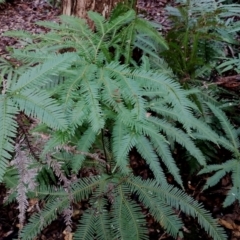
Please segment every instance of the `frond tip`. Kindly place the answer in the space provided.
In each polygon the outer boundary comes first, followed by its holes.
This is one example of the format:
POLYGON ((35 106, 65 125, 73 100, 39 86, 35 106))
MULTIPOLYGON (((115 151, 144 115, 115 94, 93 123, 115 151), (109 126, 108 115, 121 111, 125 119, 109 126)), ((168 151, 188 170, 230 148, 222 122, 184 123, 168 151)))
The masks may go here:
POLYGON ((127 186, 134 192, 138 194, 141 202, 149 208, 150 213, 157 217, 161 223, 166 223, 162 226, 173 236, 177 236, 182 226, 182 225, 179 219, 173 218, 173 212, 171 211, 165 212, 164 222, 159 219, 162 215, 157 215, 156 211, 163 209, 167 210, 166 205, 173 207, 180 210, 193 217, 197 217, 199 224, 205 229, 208 234, 216 240, 225 240, 226 236, 222 228, 218 226, 217 222, 212 218, 209 212, 205 210, 203 206, 197 202, 181 190, 176 188, 169 185, 164 185, 160 186, 156 181, 152 180, 143 181, 139 178, 133 177, 135 178, 128 178, 126 182, 127 186))

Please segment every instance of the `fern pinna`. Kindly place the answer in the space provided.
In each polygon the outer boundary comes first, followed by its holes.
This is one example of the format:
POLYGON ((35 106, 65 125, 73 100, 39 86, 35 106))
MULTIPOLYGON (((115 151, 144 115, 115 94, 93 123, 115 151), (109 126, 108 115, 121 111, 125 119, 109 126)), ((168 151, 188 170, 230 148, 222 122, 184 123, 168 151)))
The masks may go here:
MULTIPOLYGON (((61 213, 68 209, 66 224, 70 232, 71 204, 89 198, 89 207, 81 217, 78 228, 74 234, 75 239, 148 239, 144 213, 139 202, 143 204, 168 233, 175 237, 182 235, 181 229, 184 224, 174 211, 179 210, 197 218, 200 225, 215 239, 226 239, 225 234, 204 208, 181 190, 167 184, 165 172, 171 173, 178 185, 183 187, 179 170, 171 153, 170 144, 172 140, 182 145, 201 165, 205 165, 205 158, 192 139, 191 134, 195 133, 206 136, 207 140, 213 141, 216 135, 206 124, 195 117, 192 110, 194 106, 189 97, 190 92, 185 90, 166 73, 152 70, 148 55, 155 56, 157 47, 167 47, 164 41, 149 23, 138 19, 134 11, 130 10, 119 16, 113 15, 108 22, 98 14, 90 11, 89 16, 95 24, 96 30, 92 31, 83 20, 73 17, 61 16, 61 24, 46 22, 39 23, 40 25, 52 29, 48 34, 35 36, 22 32, 8 33, 8 35, 31 39, 34 44, 28 44, 24 50, 13 50, 13 56, 29 66, 34 64, 11 84, 1 96, 1 120, 5 123, 0 127, 1 134, 9 141, 0 142, 1 164, 6 170, 7 160, 12 157, 5 153, 13 151, 13 142, 9 139, 16 135, 16 124, 13 117, 19 110, 40 120, 35 130, 46 137, 47 141, 40 150, 39 161, 29 166, 29 170, 37 166, 39 186, 33 191, 29 188, 28 197, 36 197, 45 202, 45 207, 38 213, 33 214, 20 233, 20 239, 32 239, 61 213), (129 153, 134 147, 145 160, 154 176, 151 180, 143 180, 133 174, 129 164, 129 153), (133 59, 133 49, 139 46, 144 34, 150 36, 149 44, 142 45, 143 59, 133 59), (96 169, 95 176, 76 179, 82 167, 90 166, 96 169), (51 187, 50 182, 54 182, 54 174, 61 183, 63 187, 51 187), (53 180, 46 182, 46 176, 52 176, 53 180), (9 125, 12 131, 5 131, 9 125), (153 42, 157 38, 155 48, 153 42)), ((10 179, 7 172, 4 179, 10 179)))

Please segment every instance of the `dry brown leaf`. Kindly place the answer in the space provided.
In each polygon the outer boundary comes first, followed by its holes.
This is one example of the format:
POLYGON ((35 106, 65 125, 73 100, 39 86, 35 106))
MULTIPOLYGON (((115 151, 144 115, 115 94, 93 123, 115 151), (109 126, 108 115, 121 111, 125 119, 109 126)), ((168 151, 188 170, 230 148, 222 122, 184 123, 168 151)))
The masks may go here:
POLYGON ((34 199, 30 199, 29 202, 29 206, 27 210, 27 212, 31 212, 33 208, 34 208, 37 203, 38 205, 38 199, 36 198, 32 198, 34 199))
POLYGON ((236 230, 240 232, 240 225, 235 224, 234 221, 229 218, 227 220, 221 219, 218 220, 219 224, 225 227, 226 228, 233 230, 236 230))
POLYGON ((73 234, 72 233, 65 230, 63 233, 64 235, 64 240, 72 240, 73 238, 73 234))

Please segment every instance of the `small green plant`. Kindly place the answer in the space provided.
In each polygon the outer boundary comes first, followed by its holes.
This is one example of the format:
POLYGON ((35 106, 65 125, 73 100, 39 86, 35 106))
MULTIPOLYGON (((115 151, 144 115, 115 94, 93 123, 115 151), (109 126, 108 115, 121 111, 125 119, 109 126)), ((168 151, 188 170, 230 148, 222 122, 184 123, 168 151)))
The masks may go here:
MULTIPOLYGON (((188 0, 179 0, 177 6, 173 7, 168 6, 166 9, 172 24, 170 30, 166 34, 166 38, 169 48, 159 52, 160 55, 168 66, 177 77, 177 81, 179 81, 183 88, 192 91, 196 86, 199 91, 191 93, 190 97, 197 108, 196 115, 206 122, 211 122, 212 120, 204 101, 206 101, 218 106, 224 105, 227 110, 230 105, 238 104, 236 99, 228 93, 229 98, 224 98, 226 92, 217 85, 215 73, 217 70, 219 74, 231 69, 238 71, 238 58, 233 58, 229 59, 227 50, 231 51, 231 58, 237 51, 238 44, 236 33, 239 29, 239 25, 235 19, 239 13, 240 9, 238 4, 228 4, 224 1, 206 0, 202 1, 188 0), (224 63, 220 64, 221 60, 224 63)), ((203 142, 199 142, 200 149, 206 149, 203 142)), ((192 171, 196 171, 198 167, 194 161, 192 171)), ((214 152, 217 146, 213 145, 211 151, 214 152)), ((217 126, 211 126, 218 131, 217 126)))
POLYGON ((217 143, 218 135, 203 121, 195 116, 196 108, 190 97, 193 91, 184 90, 171 76, 170 72, 153 68, 147 55, 156 56, 157 50, 156 46, 163 48, 167 46, 163 39, 149 23, 137 17, 134 11, 130 10, 122 14, 113 14, 108 22, 97 13, 90 12, 89 16, 95 25, 95 31, 91 30, 83 20, 73 17, 61 16, 61 24, 41 21, 40 25, 52 29, 49 33, 35 36, 24 32, 12 32, 7 35, 20 37, 31 43, 26 45, 25 50, 13 50, 12 56, 28 66, 19 77, 2 81, 2 91, 0 97, 0 177, 12 190, 10 200, 16 197, 19 204, 19 213, 20 225, 24 224, 27 205, 27 197, 37 197, 46 204, 40 212, 32 215, 28 223, 21 230, 20 239, 32 239, 61 213, 64 215, 67 231, 71 231, 72 203, 89 198, 89 207, 81 216, 78 228, 74 235, 75 239, 148 239, 145 220, 140 203, 144 205, 165 230, 174 237, 181 236, 182 221, 174 212, 179 210, 197 218, 200 225, 215 239, 226 239, 226 235, 216 222, 204 208, 181 190, 168 184, 165 173, 170 173, 179 187, 183 188, 181 177, 177 166, 170 150, 170 142, 176 142, 184 147, 202 166, 206 165, 205 157, 195 145, 192 136, 217 143), (38 118, 38 124, 32 132, 41 136, 36 156, 24 148, 24 144, 15 144, 13 139, 16 137, 17 127, 15 116, 20 111, 31 117, 38 118), (133 174, 129 161, 129 153, 134 148, 144 158, 154 176, 151 180, 144 180, 133 174), (77 179, 82 170, 88 166, 95 170, 93 176, 77 179), (143 57, 135 59, 133 52, 139 49, 143 52, 143 57), (12 167, 8 167, 8 162, 11 158, 12 167), (152 45, 153 40, 158 44, 152 45), (15 151, 15 156, 10 155, 15 151))

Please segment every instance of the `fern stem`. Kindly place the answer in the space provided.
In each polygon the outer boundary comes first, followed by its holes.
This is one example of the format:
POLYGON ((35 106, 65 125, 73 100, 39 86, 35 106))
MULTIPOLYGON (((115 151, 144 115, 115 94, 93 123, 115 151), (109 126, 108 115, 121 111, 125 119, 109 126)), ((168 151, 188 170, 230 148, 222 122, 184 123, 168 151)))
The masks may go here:
POLYGON ((107 155, 106 148, 104 140, 104 131, 105 130, 101 129, 101 133, 102 143, 104 153, 106 165, 106 171, 108 175, 109 173, 109 169, 110 171, 111 173, 111 171, 108 166, 108 159, 107 155))
POLYGON ((115 172, 117 168, 117 164, 116 164, 111 173, 114 174, 114 172, 115 172))

